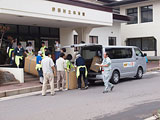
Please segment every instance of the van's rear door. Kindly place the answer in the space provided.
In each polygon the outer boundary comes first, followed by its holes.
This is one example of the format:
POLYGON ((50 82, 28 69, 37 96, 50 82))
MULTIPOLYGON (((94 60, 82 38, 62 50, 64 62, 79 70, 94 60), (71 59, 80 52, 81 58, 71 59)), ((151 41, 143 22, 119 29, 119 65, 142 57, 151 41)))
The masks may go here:
POLYGON ((102 45, 89 45, 91 46, 87 46, 81 47, 81 54, 84 59, 85 59, 85 63, 87 67, 88 71, 88 77, 90 80, 92 76, 94 79, 96 75, 101 73, 101 71, 95 72, 91 70, 90 69, 92 62, 94 57, 96 56, 100 57, 100 58, 102 62, 102 45))

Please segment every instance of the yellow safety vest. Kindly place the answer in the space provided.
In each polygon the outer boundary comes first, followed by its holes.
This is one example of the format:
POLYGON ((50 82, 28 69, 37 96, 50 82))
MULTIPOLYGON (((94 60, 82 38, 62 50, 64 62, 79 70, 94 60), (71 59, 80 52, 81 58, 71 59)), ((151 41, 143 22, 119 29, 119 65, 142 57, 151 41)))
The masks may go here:
POLYGON ((69 69, 74 68, 74 66, 68 59, 66 63, 67 65, 67 70, 71 70, 69 69))
POLYGON ((15 58, 15 62, 18 68, 20 64, 20 60, 24 59, 23 58, 23 56, 17 56, 16 54, 15 58))
POLYGON ((86 66, 85 65, 83 66, 78 66, 77 69, 77 75, 76 73, 77 79, 80 75, 80 68, 85 68, 85 77, 87 77, 87 73, 88 74, 86 66))
POLYGON ((36 64, 36 68, 34 69, 39 70, 43 67, 42 66, 41 64, 36 64))
POLYGON ((12 55, 11 54, 13 53, 11 52, 15 50, 12 48, 10 49, 9 50, 9 59, 12 55))
POLYGON ((42 53, 44 59, 45 56, 45 48, 48 48, 45 46, 43 48, 42 46, 40 50, 42 53))
POLYGON ((30 53, 29 51, 28 55, 33 55, 33 52, 30 53))

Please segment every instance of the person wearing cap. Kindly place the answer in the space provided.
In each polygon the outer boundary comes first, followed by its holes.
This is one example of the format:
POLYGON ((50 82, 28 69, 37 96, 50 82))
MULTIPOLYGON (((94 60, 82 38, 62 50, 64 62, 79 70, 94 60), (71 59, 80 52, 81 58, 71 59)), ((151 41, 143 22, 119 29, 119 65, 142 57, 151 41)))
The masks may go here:
POLYGON ((42 51, 38 51, 38 54, 36 58, 36 69, 40 78, 40 83, 43 84, 43 74, 41 62, 42 62, 42 51))
POLYGON ((19 44, 18 42, 17 46, 14 51, 15 58, 15 62, 18 68, 20 67, 23 68, 24 64, 23 56, 24 52, 24 50, 20 42, 19 44))
POLYGON ((42 48, 41 46, 40 51, 42 51, 42 56, 45 57, 45 48, 48 48, 45 46, 45 42, 42 42, 41 44, 42 48))
POLYGON ((104 91, 102 92, 105 93, 106 93, 113 90, 114 86, 114 85, 109 82, 109 81, 111 77, 111 61, 109 57, 108 58, 108 53, 105 52, 104 54, 104 58, 102 64, 101 64, 98 66, 103 67, 103 71, 104 70, 102 74, 103 74, 103 80, 105 87, 104 91))
POLYGON ((77 68, 77 72, 76 75, 78 79, 78 89, 81 89, 81 76, 83 76, 83 78, 85 85, 85 89, 89 88, 88 87, 88 86, 87 73, 88 75, 87 69, 85 64, 85 60, 83 59, 79 53, 76 55, 76 63, 75 64, 77 68))
POLYGON ((51 53, 48 51, 45 52, 46 57, 43 59, 42 58, 41 66, 42 64, 43 75, 44 77, 42 89, 42 95, 45 96, 46 95, 47 85, 48 81, 50 83, 51 93, 51 95, 54 95, 55 94, 54 87, 54 75, 56 75, 56 72, 55 65, 52 59, 51 58, 51 53))

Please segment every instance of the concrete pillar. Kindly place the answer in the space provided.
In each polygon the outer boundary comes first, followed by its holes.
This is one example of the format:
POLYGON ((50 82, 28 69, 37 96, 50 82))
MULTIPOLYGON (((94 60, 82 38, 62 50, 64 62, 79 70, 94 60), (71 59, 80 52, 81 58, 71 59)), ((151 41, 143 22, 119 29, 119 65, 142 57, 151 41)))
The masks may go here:
POLYGON ((75 30, 78 34, 78 37, 79 43, 82 41, 86 42, 84 43, 89 43, 89 35, 92 29, 93 28, 87 28, 89 27, 85 28, 75 28, 75 30))
MULTIPOLYGON (((73 29, 71 28, 60 28, 60 41, 61 47, 66 46, 68 46, 74 44, 74 42, 73 29)), ((72 49, 68 49, 67 47, 67 55, 68 53, 72 54, 74 51, 73 47, 72 49)))

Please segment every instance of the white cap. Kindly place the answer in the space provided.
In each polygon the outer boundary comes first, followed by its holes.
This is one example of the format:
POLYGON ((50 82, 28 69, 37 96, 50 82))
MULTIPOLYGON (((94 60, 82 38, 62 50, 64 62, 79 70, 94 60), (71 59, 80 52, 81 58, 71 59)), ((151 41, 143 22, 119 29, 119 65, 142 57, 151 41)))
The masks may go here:
POLYGON ((42 51, 38 51, 38 54, 42 54, 42 51))
POLYGON ((81 56, 81 54, 79 53, 77 53, 76 58, 82 57, 81 56))

